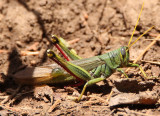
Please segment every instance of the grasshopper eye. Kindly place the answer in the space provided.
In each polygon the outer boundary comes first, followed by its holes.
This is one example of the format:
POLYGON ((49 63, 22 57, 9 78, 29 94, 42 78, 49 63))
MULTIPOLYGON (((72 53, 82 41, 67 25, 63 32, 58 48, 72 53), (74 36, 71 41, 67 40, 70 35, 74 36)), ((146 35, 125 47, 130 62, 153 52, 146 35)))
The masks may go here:
POLYGON ((125 56, 126 55, 126 51, 124 47, 123 48, 122 46, 121 51, 122 56, 125 56))

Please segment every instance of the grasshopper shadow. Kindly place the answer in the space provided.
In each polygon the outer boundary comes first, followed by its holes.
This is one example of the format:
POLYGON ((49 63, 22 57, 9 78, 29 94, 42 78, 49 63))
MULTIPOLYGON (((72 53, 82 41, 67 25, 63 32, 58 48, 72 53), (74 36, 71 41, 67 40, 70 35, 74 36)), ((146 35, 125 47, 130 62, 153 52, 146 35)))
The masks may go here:
MULTIPOLYGON (((14 47, 10 53, 9 52, 8 59, 9 64, 8 67, 7 74, 5 75, 3 75, 3 79, 4 79, 3 83, 0 83, 0 91, 3 92, 12 99, 12 98, 16 97, 16 96, 17 93, 18 95, 19 91, 15 93, 14 92, 16 91, 19 85, 19 84, 14 81, 14 77, 13 75, 21 69, 25 68, 26 66, 23 64, 21 59, 20 58, 20 54, 18 53, 16 48, 14 47), (10 90, 12 91, 7 91, 10 90), (15 94, 14 96, 13 94, 14 94, 15 94), (10 97, 11 96, 13 97, 10 97)), ((33 87, 30 87, 31 90, 33 90, 33 87)), ((31 75, 34 72, 30 72, 31 75)), ((23 98, 25 97, 24 95, 23 98)), ((20 90, 22 90, 21 88, 20 90)))
MULTIPOLYGON (((110 87, 109 85, 106 81, 104 84, 99 83, 101 84, 95 84, 91 86, 88 86, 86 90, 84 95, 87 95, 87 91, 88 92, 92 94, 103 94, 101 96, 105 95, 110 93, 112 89, 111 85, 110 87)), ((78 87, 78 92, 81 93, 84 86, 83 84, 82 86, 78 87)))

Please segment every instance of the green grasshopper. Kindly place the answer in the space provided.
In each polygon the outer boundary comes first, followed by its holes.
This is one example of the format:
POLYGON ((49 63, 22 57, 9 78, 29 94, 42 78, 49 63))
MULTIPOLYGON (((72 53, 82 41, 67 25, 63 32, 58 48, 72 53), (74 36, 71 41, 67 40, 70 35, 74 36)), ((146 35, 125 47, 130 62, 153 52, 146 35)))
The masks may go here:
MULTIPOLYGON (((131 44, 130 43, 132 40, 133 35, 139 20, 142 10, 141 8, 141 11, 132 35, 130 40, 128 44, 128 46, 123 46, 115 50, 108 53, 102 55, 96 56, 90 58, 82 59, 75 53, 71 50, 68 49, 65 43, 64 39, 58 37, 54 35, 53 34, 52 39, 51 39, 53 43, 63 55, 65 59, 62 58, 58 55, 54 53, 51 49, 47 50, 47 54, 49 58, 50 58, 58 64, 58 65, 54 64, 44 67, 35 68, 33 72, 33 77, 37 77, 30 79, 32 78, 22 79, 18 78, 17 80, 22 83, 29 83, 33 84, 40 83, 40 84, 47 83, 52 83, 52 84, 69 82, 70 81, 75 81, 79 83, 74 86, 79 86, 85 84, 82 91, 80 95, 76 100, 76 101, 80 101, 85 91, 88 86, 92 85, 104 80, 114 73, 116 71, 118 71, 125 75, 128 78, 127 74, 120 68, 127 67, 139 67, 140 71, 141 71, 145 78, 147 78, 146 74, 140 66, 139 64, 130 63, 129 60, 129 48, 134 44, 145 34, 153 28, 154 27, 152 27, 146 31, 137 39, 131 44), (69 60, 65 54, 66 53, 69 57, 69 58, 73 60, 74 61, 69 61, 69 60)), ((15 77, 19 77, 17 76, 15 75, 15 77)))

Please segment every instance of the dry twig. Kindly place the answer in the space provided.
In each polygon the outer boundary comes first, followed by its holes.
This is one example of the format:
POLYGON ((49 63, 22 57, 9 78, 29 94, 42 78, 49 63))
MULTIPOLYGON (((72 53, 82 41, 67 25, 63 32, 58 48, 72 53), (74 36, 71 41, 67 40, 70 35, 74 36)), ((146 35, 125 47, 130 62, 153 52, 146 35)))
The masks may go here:
POLYGON ((113 91, 112 89, 108 97, 107 96, 107 101, 106 99, 107 103, 108 103, 113 93, 113 91))
MULTIPOLYGON (((160 65, 160 62, 149 61, 143 60, 138 60, 141 62, 153 64, 158 65, 160 65)), ((130 61, 135 61, 135 59, 131 59, 130 61)))
POLYGON ((49 113, 53 111, 61 101, 62 100, 57 99, 59 100, 55 101, 55 103, 50 107, 48 111, 49 113))
POLYGON ((6 105, 2 104, 0 104, 0 107, 4 109, 12 112, 19 113, 22 111, 16 108, 10 107, 6 105))
POLYGON ((73 44, 79 41, 81 39, 77 38, 72 40, 71 40, 66 43, 70 44, 73 44))

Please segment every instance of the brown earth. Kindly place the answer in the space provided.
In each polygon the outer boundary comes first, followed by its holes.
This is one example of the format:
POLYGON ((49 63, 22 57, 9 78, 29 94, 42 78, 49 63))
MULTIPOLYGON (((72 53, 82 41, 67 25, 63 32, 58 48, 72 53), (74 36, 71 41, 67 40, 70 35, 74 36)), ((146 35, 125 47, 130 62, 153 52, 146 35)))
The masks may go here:
MULTIPOLYGON (((73 96, 81 91, 82 87, 65 88, 62 86, 58 87, 50 86, 39 87, 27 86, 23 86, 13 99, 10 99, 4 106, 4 99, 12 94, 18 88, 18 84, 15 84, 11 75, 28 66, 36 67, 53 63, 46 55, 46 49, 51 48, 50 37, 51 34, 55 34, 62 37, 67 41, 79 39, 78 42, 72 42, 71 47, 74 48, 81 57, 86 58, 106 53, 120 47, 120 46, 127 45, 132 33, 138 17, 142 4, 143 0, 77 0, 31 0, 1 0, 0 3, 0 70, 1 74, 0 83, 0 97, 1 101, 0 108, 0 114, 3 115, 9 114, 22 115, 135 115, 160 115, 160 100, 153 105, 143 105, 144 101, 139 104, 134 104, 132 101, 130 105, 124 104, 125 105, 118 104, 118 107, 110 107, 106 101, 111 89, 116 87, 116 91, 118 90, 116 78, 120 78, 120 74, 116 73, 107 79, 107 85, 101 82, 88 88, 84 98, 79 104, 67 99, 68 96, 73 96), (49 112, 50 106, 54 108, 49 112), (30 53, 35 53, 35 55, 30 55, 30 53), (55 107, 51 105, 52 103, 56 106, 55 107), (91 96, 88 98, 85 96, 91 96)), ((144 36, 134 45, 130 48, 130 58, 133 59, 137 58, 142 51, 153 41, 151 40, 157 37, 160 31, 160 4, 159 0, 146 0, 142 14, 133 39, 134 40, 153 25, 156 26, 144 36)), ((160 41, 157 41, 143 56, 141 59, 147 61, 153 61, 159 63, 160 59, 160 41)), ((160 76, 160 69, 159 64, 145 63, 139 62, 147 74, 151 76, 160 76)), ((160 83, 158 79, 152 80, 152 87, 140 88, 142 92, 156 92, 159 99, 160 88, 159 90, 160 83)), ((139 70, 134 68, 128 72, 129 76, 134 78, 143 80, 139 74, 139 70)), ((135 89, 138 86, 130 86, 131 91, 135 89)), ((124 86, 120 81, 119 86, 124 86)))

